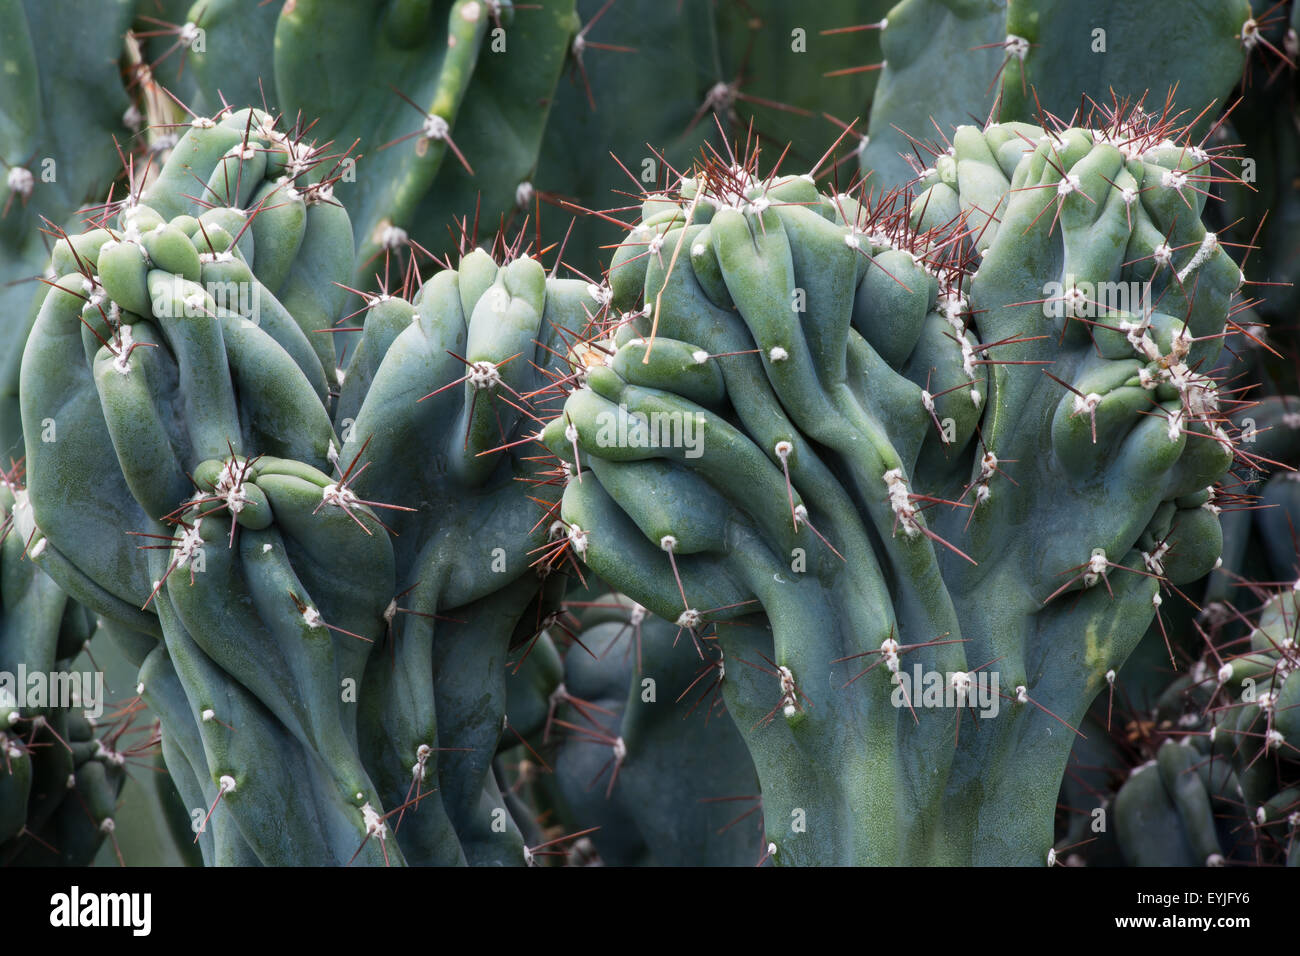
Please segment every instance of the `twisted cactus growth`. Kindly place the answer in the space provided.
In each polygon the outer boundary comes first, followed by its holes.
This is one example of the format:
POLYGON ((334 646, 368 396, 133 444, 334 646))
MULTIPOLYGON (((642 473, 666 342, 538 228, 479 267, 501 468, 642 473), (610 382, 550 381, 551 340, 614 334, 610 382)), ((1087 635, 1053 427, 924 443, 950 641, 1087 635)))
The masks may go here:
POLYGON ((1152 107, 1176 103, 1186 111, 1184 121, 1223 105, 1258 40, 1249 0, 1175 0, 1151 9, 1120 0, 1099 0, 1086 4, 1054 0, 902 0, 880 22, 883 59, 862 154, 863 170, 874 170, 877 184, 899 185, 916 175, 909 162, 918 138, 929 139, 937 127, 944 135, 974 115, 1002 121, 1028 121, 1047 113, 1063 117, 1075 115, 1084 96, 1103 103, 1117 97, 1138 100, 1148 95, 1152 107))
POLYGON ((1215 641, 1190 672, 1173 683, 1156 704, 1155 719, 1165 729, 1153 758, 1135 768, 1115 799, 1115 831, 1120 850, 1129 865, 1218 865, 1240 863, 1300 865, 1300 683, 1291 676, 1300 664, 1297 636, 1300 631, 1300 606, 1294 590, 1273 596, 1260 611, 1256 626, 1245 641, 1215 641))
POLYGON ((726 668, 716 652, 705 662, 677 644, 678 629, 619 595, 606 595, 574 611, 582 627, 564 657, 563 681, 551 693, 552 717, 547 730, 557 742, 554 785, 560 816, 576 830, 599 827, 589 838, 603 863, 614 865, 753 865, 761 855, 761 803, 752 762, 716 691, 726 668))
POLYGON ((61 276, 47 297, 24 357, 24 414, 34 433, 50 435, 29 458, 31 513, 18 526, 51 576, 94 610, 135 630, 127 651, 140 667, 140 693, 161 720, 163 756, 188 807, 205 812, 201 844, 208 863, 525 862, 518 829, 493 827, 502 801, 489 771, 504 715, 504 657, 517 628, 531 635, 545 619, 527 552, 546 543, 534 513, 545 479, 513 443, 531 394, 545 388, 546 344, 590 302, 584 282, 549 279, 537 261, 507 249, 503 266, 479 249, 431 279, 409 300, 389 295, 367 297, 365 329, 346 373, 337 370, 328 334, 344 309, 341 288, 354 269, 348 213, 333 200, 328 156, 278 132, 266 113, 249 111, 191 123, 153 187, 123 208, 116 222, 59 242, 53 262, 61 276))
POLYGON ((572 465, 561 510, 573 552, 609 583, 701 642, 711 628, 729 663, 722 693, 752 755, 762 787, 769 855, 778 863, 1050 863, 1053 809, 1074 726, 1158 610, 1164 588, 1205 574, 1221 547, 1213 487, 1234 456, 1208 376, 1241 273, 1197 219, 1211 156, 1179 141, 1169 122, 1116 113, 1094 130, 998 125, 962 129, 909 210, 819 194, 807 176, 758 176, 756 159, 703 165, 668 193, 650 195, 610 267, 608 339, 544 435, 551 450, 572 465), (1099 282, 1143 289, 1129 311, 1097 311, 1099 282), (767 626, 733 626, 734 618, 762 610, 767 626), (961 702, 990 716, 972 731, 961 702))
POLYGON ((97 730, 93 717, 94 709, 102 713, 103 699, 94 700, 95 687, 83 687, 80 672, 73 681, 72 664, 95 629, 94 617, 66 596, 28 557, 32 550, 15 527, 15 513, 30 508, 18 471, 0 473, 0 864, 49 865, 88 865, 102 842, 113 834, 116 799, 125 779, 125 745, 117 742, 129 721, 106 722, 97 730), (61 700, 75 689, 81 700, 61 700))
POLYGON ((195 492, 191 477, 199 463, 244 454, 245 436, 264 453, 328 469, 330 442, 337 443, 325 408, 338 373, 328 330, 342 309, 346 292, 334 285, 350 276, 352 249, 347 214, 332 199, 323 156, 275 131, 264 114, 247 111, 218 120, 196 118, 147 193, 125 199, 113 227, 106 216, 99 226, 57 242, 50 267, 54 275, 24 355, 25 434, 37 436, 27 461, 35 520, 50 543, 43 562, 61 586, 99 614, 144 632, 159 633, 156 614, 142 609, 155 581, 147 555, 123 530, 147 531, 195 492))

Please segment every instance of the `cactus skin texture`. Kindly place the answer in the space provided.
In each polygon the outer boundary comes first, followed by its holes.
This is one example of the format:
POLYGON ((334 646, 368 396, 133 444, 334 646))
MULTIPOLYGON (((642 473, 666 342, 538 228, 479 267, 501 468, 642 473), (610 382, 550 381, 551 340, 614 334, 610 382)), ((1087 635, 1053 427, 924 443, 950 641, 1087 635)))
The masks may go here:
POLYGON ((39 563, 72 595, 135 633, 118 641, 140 669, 141 696, 161 721, 163 755, 187 807, 210 814, 199 844, 209 864, 525 863, 520 831, 491 828, 501 798, 489 765, 503 727, 505 660, 510 644, 535 633, 545 615, 527 553, 547 541, 528 482, 545 485, 522 449, 498 450, 518 438, 524 395, 546 386, 544 347, 591 302, 585 282, 550 279, 536 260, 512 254, 503 266, 479 249, 429 280, 410 298, 368 296, 364 331, 345 375, 337 371, 327 334, 344 310, 340 289, 354 269, 348 213, 332 199, 331 159, 276 132, 265 113, 246 111, 190 124, 153 186, 109 225, 60 241, 53 258, 61 279, 44 303, 24 358, 24 414, 33 427, 52 417, 58 436, 28 457, 31 510, 17 528, 40 548, 39 563), (195 176, 208 184, 207 208, 188 199, 195 176))
MULTIPOLYGON (((99 731, 78 707, 58 706, 49 698, 41 705, 18 706, 22 701, 7 696, 12 687, 0 688, 0 738, 0 865, 88 865, 114 825, 115 802, 125 779, 125 758, 114 749, 116 727, 108 724, 99 731)), ((69 670, 96 627, 92 615, 71 600, 31 561, 25 560, 26 542, 16 530, 12 512, 30 508, 17 472, 0 472, 0 672, 17 681, 38 674, 51 682, 69 670)))
MULTIPOLYGON (((1251 13, 1249 0, 1174 0, 1153 8, 1120 0, 1099 0, 1085 4, 1060 0, 905 0, 890 10, 881 41, 884 63, 871 110, 869 137, 861 154, 863 171, 874 170, 876 184, 901 185, 916 173, 904 158, 914 152, 909 136, 928 140, 976 116, 987 116, 1003 122, 1039 120, 1042 112, 1064 118, 1076 114, 1084 97, 1103 104, 1115 97, 1147 101, 1147 109, 1159 109, 1174 86, 1185 123, 1213 104, 1222 109, 1246 62, 1247 47, 1241 36, 1251 13)), ((1209 128, 1208 118, 1195 129, 1197 138, 1209 128)))
POLYGON ((557 743, 553 778, 559 817, 574 831, 600 827, 589 839, 605 865, 751 866, 761 857, 761 814, 756 775, 745 746, 716 693, 720 672, 715 648, 704 660, 679 638, 679 629, 619 595, 608 594, 574 611, 582 626, 564 657, 563 682, 552 691, 553 715, 549 730, 557 743))
POLYGON ((74 214, 84 204, 102 197, 119 168, 113 139, 124 143, 130 135, 122 120, 129 105, 118 67, 122 36, 131 16, 132 0, 107 0, 87 6, 71 0, 6 0, 0 6, 0 61, 7 65, 0 77, 0 250, 0 467, 24 457, 18 405, 18 377, 22 346, 45 288, 37 281, 49 257, 48 238, 42 234, 43 219, 73 229, 74 214))
POLYGON ((997 125, 957 130, 953 161, 938 168, 908 213, 820 195, 806 177, 759 179, 754 164, 704 166, 673 195, 646 197, 640 222, 612 258, 609 322, 618 351, 591 369, 544 434, 551 450, 583 469, 566 484, 562 512, 573 548, 602 579, 693 635, 713 623, 728 664, 723 697, 749 748, 762 785, 769 853, 777 863, 1040 863, 1051 860, 1053 806, 1075 727, 1112 668, 1121 665, 1158 609, 1161 587, 1203 576, 1221 547, 1211 490, 1234 456, 1209 380, 1189 371, 1212 363, 1240 272, 1193 214, 1201 203, 1188 185, 1210 158, 1166 141, 1176 131, 1143 117, 1114 116, 1096 132, 997 125), (957 686, 981 670, 999 674, 1001 713, 972 732, 953 708, 908 707, 888 673, 895 667, 936 672, 957 686), (1077 320, 1086 282, 1150 282, 1152 312, 1111 316, 1108 330, 1077 320), (634 416, 657 412, 696 425, 700 443, 651 437, 634 416), (727 620, 762 609, 770 628, 729 626, 727 620))
POLYGON ((1300 663, 1296 640, 1300 610, 1294 590, 1277 593, 1263 607, 1247 640, 1222 643, 1170 686, 1157 703, 1156 719, 1173 728, 1150 761, 1136 768, 1115 797, 1115 833, 1125 862, 1138 866, 1191 866, 1242 863, 1300 865, 1300 683, 1289 677, 1300 663))

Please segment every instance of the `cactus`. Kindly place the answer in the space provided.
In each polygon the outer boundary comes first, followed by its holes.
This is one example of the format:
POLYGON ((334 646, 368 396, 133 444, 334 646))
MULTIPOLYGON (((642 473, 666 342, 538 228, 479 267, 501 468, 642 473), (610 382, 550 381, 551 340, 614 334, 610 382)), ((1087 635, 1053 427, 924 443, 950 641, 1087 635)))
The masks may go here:
MULTIPOLYGON (((716 4, 694 0, 675 16, 653 2, 592 0, 554 0, 534 5, 468 0, 453 4, 313 0, 281 7, 244 0, 168 0, 142 6, 136 28, 156 77, 196 112, 216 112, 226 103, 319 118, 312 135, 345 148, 355 142, 362 157, 338 188, 353 215, 360 255, 354 284, 370 286, 393 254, 447 251, 446 224, 475 214, 487 222, 537 215, 537 199, 595 208, 628 186, 610 151, 643 176, 642 159, 675 165, 717 133, 714 116, 728 133, 751 121, 761 140, 818 156, 838 132, 827 117, 846 124, 866 112, 877 73, 857 68, 855 57, 876 55, 876 35, 859 31, 859 19, 880 19, 891 3, 831 3, 803 11, 778 2, 716 4), (353 70, 321 83, 321 62, 359 62, 353 70), (632 109, 647 120, 630 128, 622 119, 632 109), (574 146, 594 139, 605 147, 591 152, 574 146), (658 105, 647 113, 647 96, 658 105)), ((581 269, 594 268, 582 257, 606 238, 595 218, 576 222, 569 248, 581 269)), ((564 239, 572 207, 565 207, 553 240, 564 239)))
POLYGON ((338 195, 351 214, 358 254, 352 285, 365 288, 400 282, 404 267, 389 270, 389 256, 454 253, 459 237, 446 228, 461 217, 479 217, 493 226, 520 206, 531 209, 532 179, 553 94, 578 25, 572 0, 554 0, 517 7, 511 0, 457 0, 451 4, 421 0, 307 0, 274 6, 251 0, 170 0, 157 10, 145 5, 136 24, 156 76, 196 113, 216 114, 225 106, 258 106, 288 117, 313 117, 312 137, 351 154, 339 175, 338 195), (324 64, 343 64, 343 70, 321 70, 324 64))
POLYGON ((646 196, 641 218, 610 263, 609 361, 594 363, 544 434, 550 449, 575 469, 562 498, 571 549, 605 580, 697 639, 711 625, 730 665, 722 690, 761 780, 770 854, 777 863, 1050 862, 1052 813, 1072 734, 1110 669, 1120 666, 1161 604, 1161 587, 1201 577, 1220 549, 1213 487, 1234 456, 1210 379, 1192 370, 1213 361, 1240 272, 1194 215, 1211 155, 1183 144, 1169 120, 1117 112, 1089 130, 1000 125, 958 129, 952 162, 940 163, 910 210, 820 195, 806 177, 760 177, 753 159, 704 165, 669 193, 646 196), (1003 705, 998 719, 962 733, 960 709, 933 715, 899 677, 918 668, 945 679, 952 699, 1003 705), (1118 279, 1145 285, 1151 295, 1142 308, 1089 321, 1094 284, 1118 279), (768 627, 737 627, 729 622, 761 608, 768 627), (989 668, 1000 676, 999 696, 989 695, 989 668))
POLYGON ((69 0, 5 0, 0 11, 5 28, 0 37, 0 58, 7 66, 0 81, 0 157, 3 179, 0 183, 0 467, 24 457, 18 406, 18 376, 22 345, 44 290, 39 281, 49 256, 49 241, 42 231, 45 220, 57 227, 75 228, 75 214, 83 205, 102 197, 119 168, 115 140, 125 145, 130 132, 124 123, 130 105, 118 70, 122 34, 130 16, 131 0, 110 0, 87 7, 69 0))
POLYGON ((753 865, 761 855, 761 803, 752 762, 716 691, 724 668, 713 653, 704 661, 680 642, 678 629, 618 595, 605 595, 579 606, 570 605, 581 626, 564 658, 563 681, 552 690, 547 731, 556 741, 553 787, 559 816, 571 831, 600 827, 588 838, 604 863, 612 865, 753 865))
POLYGON ((567 237, 566 262, 594 276, 599 268, 598 250, 623 238, 616 224, 596 215, 570 219, 576 208, 623 207, 637 180, 644 189, 666 184, 674 169, 684 169, 706 141, 722 151, 725 140, 749 134, 777 153, 789 147, 791 163, 814 163, 840 133, 839 127, 866 115, 878 73, 858 68, 863 59, 879 58, 878 34, 858 28, 885 15, 893 0, 832 0, 812 6, 777 0, 686 0, 675 17, 657 0, 582 0, 577 4, 584 23, 574 43, 569 83, 561 83, 545 135, 536 184, 540 196, 560 206, 560 215, 544 218, 543 226, 557 243, 567 237), (600 142, 601 149, 574 149, 574 143, 600 142), (624 122, 634 112, 637 124, 624 122))
POLYGON ((769 0, 689 0, 674 12, 640 0, 294 0, 111 0, 85 12, 68 1, 5 0, 0 94, 0 498, 0 670, 69 670, 92 633, 118 647, 138 694, 99 722, 69 707, 0 704, 0 864, 127 862, 115 828, 131 763, 157 759, 174 836, 210 865, 1299 863, 1300 795, 1292 683, 1299 597, 1285 590, 1254 616, 1249 604, 1299 575, 1296 383, 1287 358, 1294 294, 1246 300, 1242 285, 1286 282, 1293 269, 1295 0, 1172 0, 1154 14, 1118 0, 874 0, 801 9, 769 0), (572 224, 617 189, 640 199, 572 224), (845 160, 870 180, 840 188, 845 160), (159 730, 134 740, 146 705, 159 730), (1115 822, 1093 840, 1096 805, 1115 822), (1223 111, 1237 78, 1245 104, 1223 111))
POLYGON ((1300 864, 1300 778, 1296 715, 1300 710, 1288 677, 1297 665, 1295 595, 1292 588, 1272 596, 1256 611, 1259 596, 1300 577, 1296 527, 1300 514, 1295 467, 1300 460, 1300 405, 1294 397, 1270 397, 1238 414, 1243 444, 1254 468, 1243 477, 1242 506, 1223 515, 1223 563, 1188 591, 1200 610, 1195 623, 1170 628, 1171 638, 1191 650, 1192 662, 1137 717, 1151 726, 1114 797, 1115 841, 1122 859, 1131 865, 1300 864))
POLYGON ((872 105, 868 140, 862 143, 862 169, 873 172, 876 185, 899 186, 914 177, 918 167, 909 163, 917 141, 948 136, 954 126, 985 115, 1002 122, 1041 121, 1044 113, 1067 119, 1094 103, 1109 103, 1113 99, 1146 100, 1149 110, 1172 106, 1174 86, 1183 123, 1200 120, 1195 136, 1203 134, 1243 70, 1254 24, 1248 0, 1183 0, 1159 5, 1158 11, 1118 0, 1080 4, 1057 0, 905 0, 890 10, 883 29, 881 78, 872 105))
POLYGON ((1233 108, 1215 132, 1219 142, 1232 144, 1241 158, 1241 174, 1252 188, 1222 193, 1222 202, 1210 204, 1213 220, 1226 241, 1243 244, 1243 264, 1249 279, 1264 286, 1257 310, 1277 341, 1293 353, 1297 342, 1295 315, 1297 307, 1296 279, 1300 276, 1300 185, 1293 174, 1300 159, 1300 137, 1297 133, 1296 73, 1295 62, 1300 46, 1295 27, 1300 20, 1300 8, 1293 2, 1274 3, 1252 0, 1252 28, 1245 32, 1248 56, 1245 73, 1234 98, 1233 108))
POLYGON ((93 688, 81 687, 82 701, 59 702, 60 690, 81 685, 59 681, 73 673, 73 663, 94 630, 94 621, 84 608, 72 602, 27 558, 30 548, 15 528, 15 513, 29 507, 20 471, 0 472, 0 836, 0 863, 88 865, 102 842, 113 834, 115 803, 125 777, 126 746, 117 742, 131 721, 116 720, 97 730, 90 707, 105 703, 102 698, 92 700, 93 688))
POLYGON ((1295 592, 1290 590, 1272 596, 1262 607, 1246 642, 1213 640, 1205 657, 1169 687, 1158 703, 1155 715, 1169 729, 1160 736, 1153 758, 1135 768, 1115 798, 1116 839, 1129 865, 1217 865, 1240 863, 1300 865, 1300 684, 1288 678, 1300 663, 1296 642, 1299 609, 1295 592))
MULTIPOLYGON (((89 7, 64 1, 28 2, 8 0, 0 13, 7 27, 0 37, 0 58, 6 65, 0 84, 0 155, 5 175, 0 187, 0 567, 0 671, 13 680, 18 674, 66 675, 97 626, 92 614, 69 597, 29 559, 32 545, 14 528, 29 502, 22 481, 24 448, 18 394, 22 346, 45 294, 51 230, 77 227, 83 206, 102 197, 119 170, 118 143, 127 148, 131 107, 119 70, 122 36, 132 13, 130 0, 114 0, 89 7)), ((126 746, 118 741, 131 725, 131 715, 117 715, 99 727, 78 708, 66 706, 17 707, 0 702, 0 863, 87 865, 107 839, 116 853, 114 808, 125 779, 126 746)))
MULTIPOLYGON (((1210 693, 1201 677, 1189 681, 1189 670, 1202 676, 1239 651, 1240 642, 1249 640, 1260 594, 1300 577, 1296 531, 1300 517, 1295 466, 1300 460, 1300 399, 1270 395, 1257 402, 1240 399, 1233 417, 1240 450, 1220 517, 1223 539, 1222 556, 1207 576, 1179 587, 1184 599, 1168 604, 1124 666, 1106 678, 1108 685, 1091 707, 1085 739, 1076 740, 1062 785, 1057 850, 1066 861, 1091 865, 1119 865, 1128 857, 1156 863, 1202 864, 1210 851, 1197 856, 1183 852, 1183 840, 1166 809, 1166 797, 1181 806, 1178 781, 1188 759, 1180 747, 1160 757, 1162 749, 1182 743, 1204 752, 1198 741, 1186 737, 1190 721, 1204 730, 1205 713, 1193 719, 1185 713, 1189 701, 1204 706, 1210 693), (1111 820, 1117 794, 1138 767, 1161 767, 1128 787, 1124 835, 1128 845, 1122 848, 1111 820), (1135 836, 1149 813, 1160 817, 1140 840, 1135 836), (1208 646, 1221 648, 1220 658, 1206 658, 1208 646)), ((1224 352, 1236 353, 1214 373, 1224 381, 1252 383, 1243 394, 1270 374, 1260 361, 1264 349, 1242 332, 1228 337, 1224 352)))
POLYGON ((124 200, 116 228, 104 224, 57 242, 50 267, 58 276, 45 298, 24 358, 27 434, 45 437, 28 457, 28 478, 37 521, 49 539, 51 572, 64 588, 98 613, 136 630, 157 633, 156 615, 140 610, 153 586, 146 556, 125 533, 168 515, 194 490, 188 475, 203 460, 224 458, 242 435, 266 436, 267 448, 326 468, 332 432, 325 406, 337 373, 328 330, 342 310, 346 293, 332 284, 350 275, 352 251, 347 215, 331 198, 324 156, 261 124, 267 118, 246 111, 220 120, 196 119, 148 192, 124 200), (235 388, 245 395, 268 389, 277 400, 236 408, 235 388), (213 363, 209 353, 224 346, 235 369, 213 363), (165 423, 173 414, 189 433, 169 434, 165 423), (293 182, 279 176, 291 162, 303 167, 293 182), (263 252, 250 272, 255 243, 263 252), (129 372, 146 367, 150 382, 129 372), (132 457, 131 449, 159 458, 132 457))
POLYGON ((159 83, 197 115, 214 115, 229 103, 237 107, 258 106, 273 112, 277 110, 273 63, 276 27, 283 5, 250 0, 146 0, 138 4, 132 34, 140 44, 150 81, 159 83))
POLYGON ((572 0, 551 0, 517 9, 510 1, 459 0, 447 7, 426 2, 353 2, 349 0, 302 0, 283 9, 275 33, 275 84, 283 111, 321 118, 312 135, 346 146, 358 139, 364 156, 354 181, 340 183, 339 194, 352 215, 358 249, 357 283, 370 282, 384 266, 375 260, 414 241, 437 252, 448 248, 446 226, 456 217, 474 216, 492 225, 527 199, 550 103, 577 23, 572 0), (322 63, 356 63, 356 72, 347 71, 334 82, 321 83, 322 63))
POLYGON ((283 133, 259 110, 193 121, 152 187, 125 204, 117 221, 59 241, 53 260, 61 278, 46 299, 23 358, 23 410, 30 431, 48 420, 58 435, 29 456, 31 513, 18 526, 60 585, 103 616, 135 631, 124 650, 140 668, 141 696, 161 720, 163 755, 187 806, 208 814, 201 840, 205 861, 223 863, 525 862, 520 833, 492 830, 492 811, 501 803, 489 770, 504 712, 504 658, 518 628, 531 635, 545 616, 527 552, 546 543, 533 512, 547 480, 513 444, 531 394, 548 386, 540 371, 563 326, 580 327, 588 291, 584 282, 549 279, 538 262, 507 247, 503 265, 479 249, 424 283, 410 301, 389 295, 367 297, 365 329, 345 374, 338 371, 327 334, 345 308, 341 286, 352 273, 353 251, 348 213, 332 199, 331 156, 283 133))
POLYGON ((1234 615, 1226 608, 1239 601, 1252 601, 1251 591, 1256 581, 1269 587, 1300 578, 1297 537, 1300 519, 1300 485, 1295 468, 1300 464, 1300 400, 1292 396, 1271 396, 1237 414, 1244 451, 1248 452, 1252 469, 1241 476, 1243 499, 1250 505, 1223 515, 1224 545, 1222 567, 1214 569, 1197 598, 1209 614, 1234 615))

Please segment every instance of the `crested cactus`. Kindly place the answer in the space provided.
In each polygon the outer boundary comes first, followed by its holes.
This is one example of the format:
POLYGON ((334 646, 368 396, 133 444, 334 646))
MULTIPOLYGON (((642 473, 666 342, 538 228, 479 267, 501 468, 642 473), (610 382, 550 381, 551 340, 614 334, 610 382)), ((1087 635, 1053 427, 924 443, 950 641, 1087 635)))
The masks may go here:
MULTIPOLYGON (((1300 547, 1295 536, 1300 514, 1295 466, 1300 460, 1300 403, 1293 397, 1269 396, 1255 403, 1241 398, 1234 416, 1240 455, 1221 502, 1222 556, 1208 575, 1179 587, 1183 600, 1168 603, 1123 668, 1107 676, 1107 687, 1092 705, 1084 739, 1076 739, 1062 784, 1057 847, 1065 862, 1097 865, 1139 864, 1200 865, 1229 851, 1235 865, 1254 859, 1239 836, 1252 828, 1241 819, 1241 795, 1230 792, 1237 784, 1209 766, 1218 760, 1195 734, 1209 732, 1220 706, 1238 707, 1233 685, 1217 689, 1206 676, 1240 653, 1243 642, 1258 642, 1259 597, 1300 576, 1300 547), (1213 823, 1203 816, 1205 801, 1188 778, 1197 774, 1209 795, 1213 823), (1239 805, 1224 812, 1213 809, 1225 801, 1239 805), (1187 815, 1181 824, 1173 806, 1187 815), (1115 802, 1121 789, 1126 793, 1122 804, 1115 802)), ((1237 354, 1215 372, 1227 382, 1253 382, 1268 372, 1255 364, 1263 350, 1244 332, 1228 337, 1225 351, 1237 354)), ((1279 658, 1277 677, 1284 680, 1289 666, 1284 653, 1279 658)), ((1233 760, 1259 752, 1234 749, 1233 760)))
POLYGON ((1296 0, 1171 0, 1152 12, 1118 0, 832 0, 807 10, 774 0, 686 0, 671 11, 644 0, 112 0, 0 0, 8 30, 0 40, 0 383, 0 864, 124 863, 116 832, 131 767, 161 761, 174 835, 207 865, 1300 864, 1298 658, 1300 408, 1290 361, 1294 265, 1296 0), (9 701, 9 673, 70 671, 93 632, 119 648, 135 695, 103 720, 70 703, 9 701))
POLYGON ((580 327, 589 294, 583 282, 549 279, 537 261, 508 248, 504 265, 478 249, 424 283, 410 301, 388 295, 367 297, 365 330, 345 374, 337 370, 328 334, 340 316, 354 254, 347 212, 333 200, 330 157, 284 134, 259 110, 193 121, 152 187, 89 233, 60 240, 53 259, 61 278, 46 299, 23 358, 26 421, 52 435, 28 458, 31 511, 19 516, 18 529, 59 584, 99 613, 135 631, 128 652, 140 667, 140 694, 161 720, 163 754, 188 807, 206 810, 201 845, 209 863, 525 862, 524 844, 513 825, 504 834, 491 825, 500 801, 490 764, 504 716, 504 658, 518 628, 533 634, 547 616, 527 551, 547 541, 533 513, 545 482, 514 440, 532 395, 549 386, 543 368, 562 327, 580 327))
POLYGON ((605 580, 698 640, 711 628, 729 663, 722 690, 761 779, 769 854, 778 863, 1051 862, 1053 809, 1074 726, 1157 613, 1165 588, 1204 575, 1221 547, 1213 488, 1234 457, 1212 380, 1195 370, 1212 363, 1241 273, 1196 216, 1212 156, 1179 141, 1170 121, 1114 112, 1090 130, 1001 125, 957 130, 954 154, 938 165, 910 210, 819 193, 806 176, 759 176, 754 160, 706 164, 666 193, 651 194, 609 268, 607 340, 583 356, 582 382, 543 434, 550 449, 572 467, 561 510, 572 550, 605 580), (1121 282, 1142 290, 1129 309, 1095 311, 1098 284, 1121 282), (997 717, 963 730, 964 703, 997 717), (763 626, 734 626, 735 618, 761 611, 763 626))
POLYGON ((157 634, 156 615, 141 609, 154 584, 147 556, 124 531, 149 530, 194 491, 190 477, 200 463, 243 454, 243 435, 269 453, 328 469, 330 441, 337 442, 326 409, 337 374, 329 331, 341 310, 353 254, 346 212, 331 200, 325 157, 264 126, 267 116, 248 112, 216 120, 196 119, 148 192, 122 201, 117 220, 59 240, 51 257, 52 281, 24 355, 27 434, 45 438, 30 449, 27 474, 37 522, 48 537, 50 572, 69 593, 112 621, 157 634), (214 362, 215 349, 231 356, 214 362), (296 162, 293 180, 283 175, 296 162))

